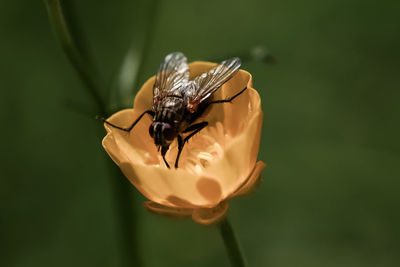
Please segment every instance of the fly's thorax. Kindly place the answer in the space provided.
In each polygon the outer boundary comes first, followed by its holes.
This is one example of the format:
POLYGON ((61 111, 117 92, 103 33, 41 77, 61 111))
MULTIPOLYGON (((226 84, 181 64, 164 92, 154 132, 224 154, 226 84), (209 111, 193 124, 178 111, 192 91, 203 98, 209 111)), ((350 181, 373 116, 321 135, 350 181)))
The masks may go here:
POLYGON ((154 119, 154 121, 163 122, 167 122, 174 126, 176 126, 181 122, 184 120, 185 106, 184 100, 182 97, 173 95, 172 96, 168 96, 163 99, 162 100, 158 105, 154 119))

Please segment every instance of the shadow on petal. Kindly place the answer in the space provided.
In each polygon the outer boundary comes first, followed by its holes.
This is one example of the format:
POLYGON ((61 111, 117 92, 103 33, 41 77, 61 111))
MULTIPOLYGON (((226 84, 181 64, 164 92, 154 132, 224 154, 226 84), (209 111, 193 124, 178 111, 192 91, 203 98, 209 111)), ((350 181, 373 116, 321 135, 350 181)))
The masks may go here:
POLYGON ((194 221, 200 224, 206 225, 210 225, 215 223, 221 220, 225 215, 227 211, 229 206, 227 201, 223 201, 225 202, 222 202, 217 206, 213 208, 202 208, 196 209, 193 211, 192 218, 194 221))
POLYGON ((206 177, 201 177, 196 184, 196 187, 201 196, 209 202, 211 203, 209 204, 217 203, 220 201, 222 194, 222 189, 220 183, 214 179, 206 177))
POLYGON ((194 209, 184 208, 176 208, 164 206, 157 203, 150 201, 148 201, 143 203, 144 207, 151 212, 156 214, 174 218, 183 218, 188 217, 192 214, 193 210, 194 209))
POLYGON ((124 163, 119 164, 119 166, 122 172, 128 179, 131 183, 137 187, 140 186, 141 183, 137 176, 133 167, 132 164, 131 164, 127 162, 122 162, 124 163))
POLYGON ((196 208, 197 206, 193 204, 188 201, 183 199, 176 196, 170 195, 172 196, 168 196, 166 200, 171 204, 179 207, 186 208, 196 208))

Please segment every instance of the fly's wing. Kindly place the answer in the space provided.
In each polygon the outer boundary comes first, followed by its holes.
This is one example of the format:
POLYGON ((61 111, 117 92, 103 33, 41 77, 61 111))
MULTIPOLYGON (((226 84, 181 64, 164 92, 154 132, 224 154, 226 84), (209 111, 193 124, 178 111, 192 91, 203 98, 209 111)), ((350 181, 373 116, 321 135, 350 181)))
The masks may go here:
POLYGON ((163 62, 161 63, 156 76, 155 83, 153 89, 153 102, 155 109, 158 102, 168 94, 172 94, 176 90, 187 83, 189 78, 189 71, 186 58, 182 53, 178 52, 174 52, 166 56, 163 62))
POLYGON ((195 86, 195 92, 189 101, 190 106, 196 106, 208 98, 219 88, 226 82, 236 74, 241 65, 241 60, 238 58, 232 58, 227 60, 223 61, 217 66, 195 78, 193 82, 195 86))

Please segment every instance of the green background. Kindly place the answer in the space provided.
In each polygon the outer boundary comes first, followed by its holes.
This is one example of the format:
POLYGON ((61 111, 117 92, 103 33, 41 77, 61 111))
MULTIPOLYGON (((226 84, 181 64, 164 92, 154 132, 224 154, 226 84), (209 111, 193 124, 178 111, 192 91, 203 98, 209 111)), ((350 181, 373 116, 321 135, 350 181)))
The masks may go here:
MULTIPOLYGON (((247 59, 242 67, 252 73, 255 87, 260 93, 265 116, 259 158, 269 165, 263 172, 263 182, 256 193, 248 197, 230 201, 229 217, 235 228, 250 266, 400 266, 399 193, 400 136, 399 115, 400 86, 399 62, 400 34, 400 1, 315 1, 263 1, 259 0, 225 1, 208 0, 198 1, 161 0, 156 10, 150 11, 144 1, 87 1, 75 1, 75 10, 104 86, 110 87, 132 39, 140 39, 153 19, 154 24, 140 82, 154 74, 162 57, 173 51, 183 51, 190 60, 216 60, 236 54, 240 55, 259 45, 266 47, 276 59, 276 65, 247 59)), ((144 198, 121 177, 109 175, 109 160, 100 144, 104 131, 100 123, 87 114, 96 114, 93 103, 62 51, 51 29, 45 7, 41 1, 2 1, 0 5, 0 107, 1 111, 0 266, 32 267, 37 266, 126 266, 124 257, 114 179, 121 179, 122 187, 131 192, 135 224, 132 228, 138 243, 132 249, 132 255, 138 255, 144 266, 229 266, 221 237, 216 228, 200 226, 189 220, 176 221, 150 214, 140 206, 144 198), (73 102, 81 111, 66 105, 73 102)))

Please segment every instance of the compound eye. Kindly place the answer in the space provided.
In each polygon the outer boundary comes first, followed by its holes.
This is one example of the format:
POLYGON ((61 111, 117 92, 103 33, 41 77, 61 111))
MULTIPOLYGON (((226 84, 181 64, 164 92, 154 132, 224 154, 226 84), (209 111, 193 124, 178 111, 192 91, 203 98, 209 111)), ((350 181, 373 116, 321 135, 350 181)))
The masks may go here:
POLYGON ((176 134, 176 132, 175 128, 170 125, 169 123, 165 123, 163 129, 163 135, 166 140, 171 141, 175 138, 176 134))
POLYGON ((149 128, 149 133, 152 138, 154 137, 154 127, 155 127, 154 123, 152 123, 149 128))

